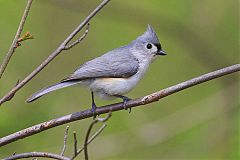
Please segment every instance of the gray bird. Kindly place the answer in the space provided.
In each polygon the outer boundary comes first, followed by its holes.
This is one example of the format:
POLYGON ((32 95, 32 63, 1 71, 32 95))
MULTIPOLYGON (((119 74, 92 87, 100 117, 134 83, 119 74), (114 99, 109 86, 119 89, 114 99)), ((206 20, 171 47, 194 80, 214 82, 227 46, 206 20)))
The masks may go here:
POLYGON ((157 36, 152 27, 149 24, 146 32, 135 40, 134 40, 129 44, 125 46, 115 49, 106 53, 101 56, 87 62, 82 65, 74 72, 68 77, 64 79, 60 82, 51 86, 44 88, 30 96, 27 100, 27 102, 31 102, 48 93, 56 90, 78 84, 82 84, 87 86, 90 88, 92 97, 92 111, 95 117, 96 111, 96 105, 94 101, 94 94, 104 99, 115 98, 121 98, 123 101, 123 106, 126 110, 126 104, 129 98, 123 95, 127 93, 132 90, 144 75, 147 70, 149 66, 158 55, 166 55, 162 48, 157 36))

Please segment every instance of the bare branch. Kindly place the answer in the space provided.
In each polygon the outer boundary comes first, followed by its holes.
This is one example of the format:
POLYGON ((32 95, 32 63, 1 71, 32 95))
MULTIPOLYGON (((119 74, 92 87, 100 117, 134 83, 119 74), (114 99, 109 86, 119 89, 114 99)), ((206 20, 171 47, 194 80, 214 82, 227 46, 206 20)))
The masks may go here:
POLYGON ((95 124, 99 122, 104 122, 108 120, 111 116, 111 112, 109 112, 109 114, 104 118, 96 118, 90 125, 87 131, 87 133, 85 139, 84 146, 84 150, 85 160, 88 160, 88 156, 87 145, 89 144, 88 141, 90 140, 88 140, 92 129, 95 124))
POLYGON ((88 139, 90 135, 91 131, 93 127, 98 121, 96 120, 94 120, 90 125, 87 131, 87 133, 85 139, 84 146, 84 150, 85 160, 88 160, 88 150, 87 152, 88 139))
MULTIPOLYGON (((126 105, 127 108, 135 107, 152 103, 172 94, 176 93, 180 91, 211 80, 214 79, 236 72, 240 71, 240 64, 236 64, 231 66, 220 69, 200 76, 184 82, 178 84, 159 91, 151 94, 144 97, 128 101, 126 105)), ((0 139, 0 146, 3 146, 17 140, 36 134, 54 127, 58 126, 75 121, 88 118, 93 116, 91 109, 90 109, 79 112, 77 112, 67 115, 54 119, 38 124, 28 128, 22 130, 7 136, 0 139)), ((122 103, 115 103, 117 104, 112 104, 100 107, 97 108, 96 112, 98 115, 110 112, 111 111, 112 112, 125 109, 124 108, 122 103)))
POLYGON ((95 123, 91 123, 90 127, 89 127, 86 139, 84 145, 85 146, 78 151, 77 146, 77 138, 75 130, 73 133, 74 139, 74 154, 72 158, 65 157, 64 154, 66 148, 66 144, 68 135, 69 126, 66 127, 64 137, 64 142, 62 151, 60 155, 52 153, 44 152, 30 152, 18 154, 17 155, 15 151, 10 157, 4 158, 4 160, 11 160, 28 158, 33 157, 41 157, 54 159, 61 160, 72 160, 76 158, 80 153, 82 150, 87 149, 87 145, 91 142, 93 141, 93 139, 97 137, 107 125, 105 124, 88 140, 89 135, 94 124, 98 122, 104 122, 108 120, 110 118, 111 114, 110 112, 106 118, 99 118, 93 121, 95 123))
MULTIPOLYGON (((14 97, 15 93, 11 94, 13 95, 9 95, 8 99, 5 100, 8 101, 9 101, 14 97)), ((19 83, 19 80, 18 79, 15 85, 16 87, 19 83)))
MULTIPOLYGON (((88 143, 89 144, 103 131, 107 126, 107 124, 103 124, 95 133, 94 135, 93 133, 93 136, 89 138, 88 143)), ((81 151, 81 150, 85 149, 83 148, 79 150, 78 151, 79 154, 81 151)))
MULTIPOLYGON (((22 17, 16 34, 10 47, 8 52, 5 57, 0 67, 0 80, 2 76, 11 58, 15 51, 18 41, 19 38, 23 29, 25 23, 30 10, 31 6, 33 0, 28 0, 27 4, 26 6, 22 17)), ((12 93, 11 95, 13 95, 12 93)))
POLYGON ((74 156, 77 156, 77 138, 75 130, 73 133, 74 141, 74 156))
POLYGON ((82 41, 87 35, 89 31, 89 28, 90 24, 88 23, 85 31, 83 35, 82 36, 72 43, 68 45, 66 45, 64 49, 66 50, 70 49, 82 41))
POLYGON ((64 138, 63 147, 60 155, 63 156, 64 156, 64 153, 66 149, 66 145, 68 134, 69 126, 67 126, 65 131, 64 138))
MULTIPOLYGON (((107 126, 107 124, 103 124, 94 134, 92 137, 90 137, 87 144, 90 144, 98 135, 102 133, 102 132, 107 126)), ((76 155, 72 155, 74 156, 70 159, 72 160, 76 157, 84 150, 84 145, 82 148, 78 150, 76 155)))
MULTIPOLYGON (((98 118, 94 119, 94 120, 90 125, 87 132, 85 139, 85 141, 83 147, 79 150, 78 151, 76 145, 74 145, 74 154, 71 159, 72 160, 76 158, 84 149, 85 152, 85 159, 88 159, 87 150, 87 145, 91 143, 105 128, 107 125, 108 124, 103 124, 94 134, 89 140, 89 136, 92 128, 94 125, 95 124, 98 122, 104 122, 108 120, 111 116, 111 112, 109 112, 109 114, 104 118, 98 118)), ((74 139, 76 139, 75 137, 74 139)))
POLYGON ((97 120, 99 122, 106 122, 112 115, 111 109, 110 111, 109 109, 108 115, 105 117, 104 118, 98 117, 94 120, 97 120))
POLYGON ((30 152, 26 153, 16 154, 6 158, 3 159, 6 160, 11 160, 20 159, 34 157, 41 157, 54 159, 61 160, 70 160, 70 158, 66 157, 51 153, 43 152, 30 152))
MULTIPOLYGON (((10 98, 7 98, 12 96, 19 90, 24 86, 34 77, 43 69, 55 58, 63 51, 64 51, 69 42, 79 33, 86 24, 88 24, 91 19, 107 4, 110 0, 103 0, 94 11, 93 11, 84 19, 74 31, 62 42, 58 48, 54 51, 31 73, 24 79, 15 87, 13 88, 5 95, 0 99, 0 106, 10 98)), ((76 42, 77 45, 80 42, 76 42)), ((75 45, 73 41, 73 46, 75 45)))

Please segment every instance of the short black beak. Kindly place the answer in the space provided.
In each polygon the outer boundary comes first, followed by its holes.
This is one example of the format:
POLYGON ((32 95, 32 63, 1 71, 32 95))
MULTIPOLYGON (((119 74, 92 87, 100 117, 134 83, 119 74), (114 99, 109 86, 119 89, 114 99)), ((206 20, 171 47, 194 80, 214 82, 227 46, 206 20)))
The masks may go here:
POLYGON ((166 51, 160 50, 157 52, 157 55, 164 55, 162 56, 167 55, 165 52, 166 51))

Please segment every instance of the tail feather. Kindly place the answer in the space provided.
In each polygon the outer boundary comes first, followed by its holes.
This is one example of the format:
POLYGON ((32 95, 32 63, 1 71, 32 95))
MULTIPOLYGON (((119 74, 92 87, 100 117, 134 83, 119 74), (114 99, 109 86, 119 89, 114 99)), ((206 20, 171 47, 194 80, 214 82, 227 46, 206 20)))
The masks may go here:
POLYGON ((57 84, 54 84, 54 85, 44 88, 30 96, 30 97, 25 101, 29 103, 35 100, 48 93, 62 88, 68 87, 74 85, 78 83, 81 83, 79 82, 61 82, 57 84))

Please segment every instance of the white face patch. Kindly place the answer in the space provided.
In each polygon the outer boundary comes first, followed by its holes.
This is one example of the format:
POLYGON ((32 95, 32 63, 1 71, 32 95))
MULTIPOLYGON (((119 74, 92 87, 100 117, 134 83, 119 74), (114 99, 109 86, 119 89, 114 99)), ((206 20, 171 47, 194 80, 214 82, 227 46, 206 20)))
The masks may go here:
POLYGON ((153 62, 156 58, 157 56, 156 55, 158 51, 158 50, 157 46, 151 43, 145 43, 143 44, 144 46, 143 53, 145 58, 143 59, 147 60, 145 59, 149 59, 150 62, 153 62))
POLYGON ((148 42, 144 42, 146 43, 137 43, 136 42, 135 47, 134 46, 131 50, 132 54, 137 58, 139 62, 150 63, 155 59, 158 49, 157 46, 152 43, 148 42))
POLYGON ((145 44, 145 49, 148 54, 154 54, 155 55, 156 54, 158 50, 157 46, 153 45, 155 44, 149 43, 145 43, 144 46, 145 44))

